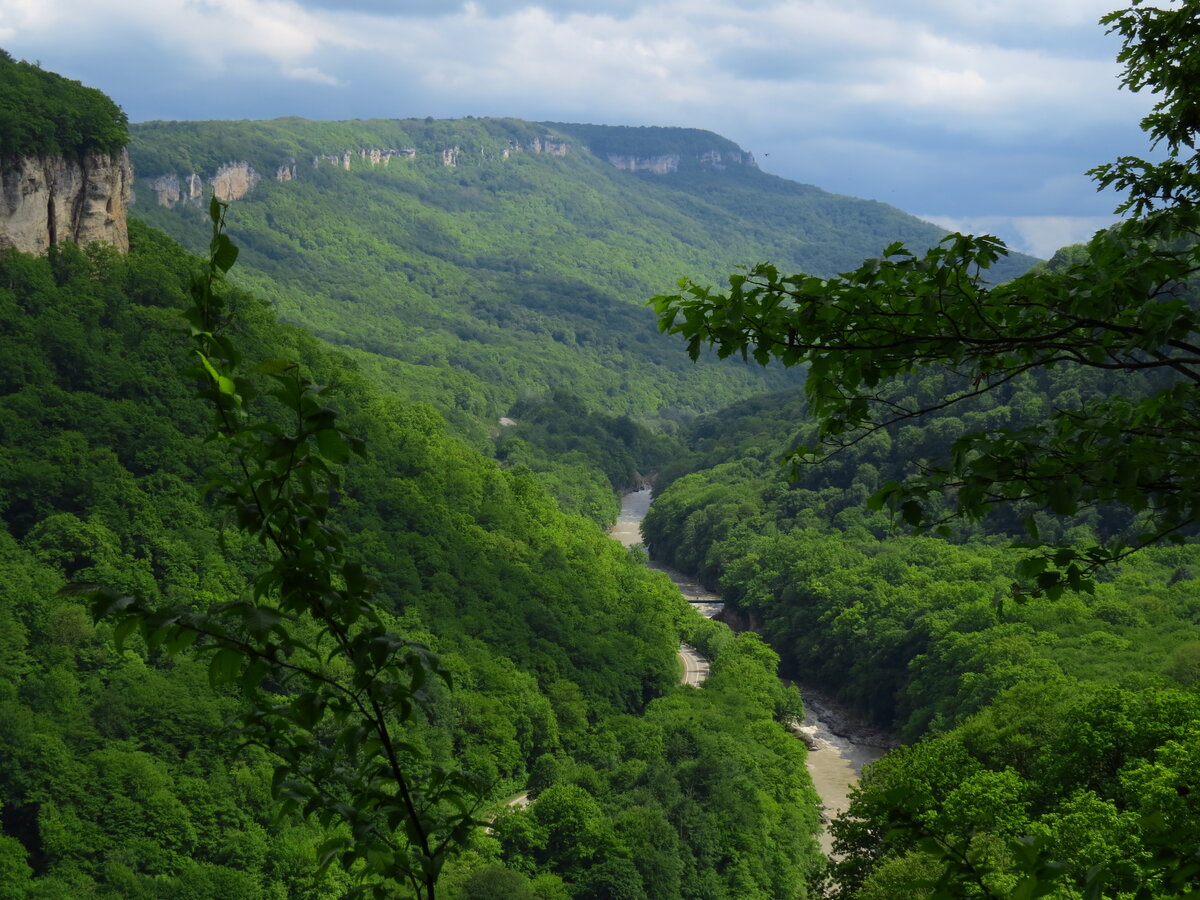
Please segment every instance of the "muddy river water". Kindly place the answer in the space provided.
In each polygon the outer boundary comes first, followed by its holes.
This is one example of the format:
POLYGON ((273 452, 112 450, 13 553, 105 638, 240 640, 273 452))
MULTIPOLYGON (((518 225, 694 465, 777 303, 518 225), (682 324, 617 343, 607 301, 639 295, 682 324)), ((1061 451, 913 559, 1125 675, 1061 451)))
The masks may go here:
MULTIPOLYGON (((856 783, 863 766, 880 758, 885 751, 886 739, 869 733, 833 701, 812 688, 801 685, 807 716, 803 723, 795 728, 799 735, 809 746, 807 765, 828 819, 847 809, 849 789, 856 783)), ((651 503, 651 491, 647 489, 624 495, 620 516, 609 534, 626 546, 642 546, 640 526, 651 503)), ((687 600, 706 616, 718 617, 724 606, 722 599, 682 573, 651 562, 650 567, 665 572, 677 585, 687 600)), ((831 845, 827 832, 823 831, 820 837, 822 849, 830 853, 831 845)))

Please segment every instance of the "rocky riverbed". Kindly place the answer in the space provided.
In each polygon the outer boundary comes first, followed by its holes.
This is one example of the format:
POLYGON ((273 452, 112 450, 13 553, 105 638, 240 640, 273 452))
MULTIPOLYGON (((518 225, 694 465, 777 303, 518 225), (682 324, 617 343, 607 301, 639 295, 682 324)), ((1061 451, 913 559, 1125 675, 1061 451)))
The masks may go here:
MULTIPOLYGON (((809 747, 807 766, 823 807, 823 818, 827 821, 847 809, 850 790, 856 784, 864 766, 878 759, 897 743, 890 735, 868 727, 815 687, 799 684, 807 714, 804 722, 793 728, 809 747)), ((640 526, 651 503, 651 490, 646 489, 624 495, 620 516, 609 534, 627 546, 642 546, 640 526)), ((665 566, 652 562, 649 566, 667 574, 691 603, 705 615, 719 617, 724 605, 721 597, 709 591, 693 579, 665 566)), ((827 854, 832 851, 832 842, 826 830, 819 835, 822 848, 827 854)))

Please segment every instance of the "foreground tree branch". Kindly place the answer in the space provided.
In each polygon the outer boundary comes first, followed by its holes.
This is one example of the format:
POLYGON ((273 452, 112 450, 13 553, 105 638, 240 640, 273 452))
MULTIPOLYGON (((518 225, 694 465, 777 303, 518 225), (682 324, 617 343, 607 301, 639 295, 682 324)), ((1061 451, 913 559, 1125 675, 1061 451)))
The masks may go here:
POLYGON ((479 824, 473 816, 482 796, 481 785, 465 773, 438 765, 405 733, 416 727, 421 705, 433 680, 451 681, 430 650, 391 631, 385 614, 372 602, 373 582, 347 553, 345 536, 330 520, 331 498, 338 483, 337 467, 364 451, 363 443, 339 426, 337 412, 323 402, 324 389, 307 380, 293 362, 271 360, 259 367, 285 412, 285 425, 249 414, 255 381, 242 372, 240 357, 227 332, 231 316, 221 293, 222 276, 235 262, 238 252, 223 232, 225 205, 212 201, 213 234, 208 261, 192 282, 193 305, 186 311, 197 363, 187 372, 215 413, 211 438, 229 447, 232 467, 211 477, 208 494, 231 512, 239 528, 265 546, 272 561, 255 578, 245 597, 204 610, 150 608, 140 599, 90 585, 73 588, 91 599, 94 616, 114 622, 117 647, 136 631, 151 650, 177 653, 189 648, 208 656, 212 687, 238 690, 245 702, 234 726, 243 743, 264 747, 275 759, 273 790, 282 810, 312 817, 334 834, 319 849, 322 870, 336 860, 360 879, 357 894, 391 898, 403 884, 420 900, 435 900, 438 877, 448 854, 479 824))
MULTIPOLYGON (((809 409, 818 427, 814 444, 796 448, 785 461, 796 467, 815 464, 879 431, 993 392, 1027 372, 1065 365, 1113 373, 1148 373, 1155 388, 1144 396, 1087 397, 1024 428, 964 430, 949 444, 944 458, 916 466, 909 477, 882 485, 869 503, 890 508, 915 529, 945 529, 944 503, 952 504, 952 516, 979 521, 999 506, 1029 501, 1058 516, 1086 507, 1124 508, 1137 528, 1096 546, 1042 548, 1024 570, 1036 579, 1016 590, 1059 594, 1066 588, 1089 589, 1095 571, 1150 543, 1185 540, 1200 522, 1200 430, 1200 328, 1194 284, 1200 265, 1200 166, 1195 148, 1200 121, 1200 80, 1195 77, 1200 36, 1200 1, 1192 0, 1165 10, 1137 4, 1101 20, 1124 37, 1125 86, 1160 91, 1153 113, 1141 123, 1155 144, 1164 144, 1171 158, 1155 165, 1129 156, 1091 172, 1100 185, 1129 192, 1121 210, 1135 216, 1094 236, 1073 263, 1055 271, 1043 266, 1000 286, 984 281, 988 268, 1008 250, 996 237, 953 234, 920 256, 895 243, 851 272, 831 278, 782 273, 768 263, 731 276, 721 290, 683 279, 678 292, 652 299, 662 332, 683 336, 694 359, 706 345, 719 354, 806 368, 809 409), (890 383, 929 370, 958 374, 959 384, 938 400, 910 408, 894 402, 890 383)), ((1038 539, 1032 517, 1028 517, 1029 538, 1038 539)))

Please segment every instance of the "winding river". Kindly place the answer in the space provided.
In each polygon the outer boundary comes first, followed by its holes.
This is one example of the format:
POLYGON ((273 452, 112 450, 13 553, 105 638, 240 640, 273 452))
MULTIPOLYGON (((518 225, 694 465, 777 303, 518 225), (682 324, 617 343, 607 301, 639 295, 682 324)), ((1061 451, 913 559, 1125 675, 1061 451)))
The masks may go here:
MULTIPOLYGON (((886 750, 875 742, 854 737, 859 731, 850 715, 839 709, 833 701, 813 689, 802 686, 807 719, 795 729, 808 746, 807 765, 827 818, 832 818, 847 808, 849 791, 857 781, 863 766, 880 758, 886 750)), ((652 497, 649 488, 624 495, 620 516, 609 534, 626 546, 642 546, 640 525, 648 510, 652 497)), ((653 562, 650 567, 667 574, 680 589, 687 600, 708 617, 717 617, 724 607, 722 599, 682 573, 653 562)), ((822 830, 820 840, 823 851, 830 853, 832 844, 827 831, 822 830)))

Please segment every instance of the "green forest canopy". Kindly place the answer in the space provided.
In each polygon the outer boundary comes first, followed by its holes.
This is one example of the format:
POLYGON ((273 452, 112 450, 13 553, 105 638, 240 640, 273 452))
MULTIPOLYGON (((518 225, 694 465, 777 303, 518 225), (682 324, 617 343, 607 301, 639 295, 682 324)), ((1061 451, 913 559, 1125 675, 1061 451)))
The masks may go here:
MULTIPOLYGON (((832 274, 896 238, 924 247, 937 242, 943 231, 885 204, 841 197, 744 167, 693 167, 665 177, 620 171, 582 146, 594 143, 641 153, 647 140, 698 150, 734 146, 713 133, 689 130, 554 126, 509 119, 469 118, 454 120, 404 120, 147 123, 135 125, 130 153, 140 177, 206 175, 230 160, 245 161, 264 178, 230 209, 230 233, 243 249, 234 277, 277 305, 280 316, 347 350, 393 391, 436 405, 460 431, 477 435, 516 403, 565 390, 592 408, 630 416, 663 429, 700 411, 800 380, 800 374, 690 361, 684 349, 661 340, 644 298, 671 286, 683 271, 712 273, 771 255, 832 274), (361 154, 371 148, 414 150, 374 166, 361 154), (533 150, 538 141, 569 145, 563 156, 533 150), (457 166, 446 166, 441 151, 458 147, 457 166), (349 154, 349 171, 325 158, 349 154), (291 180, 280 182, 269 176, 285 165, 291 180)), ((203 211, 186 202, 160 207, 143 179, 131 213, 197 251, 206 240, 203 211)))
MULTIPOLYGON (((238 347, 248 360, 295 359, 326 385, 351 431, 368 439, 368 457, 348 467, 333 519, 379 586, 378 615, 394 633, 429 645, 454 677, 454 691, 435 686, 404 735, 422 761, 471 770, 486 785, 494 832, 474 831, 467 848, 444 868, 442 893, 453 900, 484 900, 497 884, 537 900, 607 895, 614 883, 638 897, 793 898, 818 878, 817 812, 800 745, 775 721, 795 713, 796 698, 773 679, 776 657, 759 642, 697 616, 671 585, 582 518, 563 515, 526 469, 506 470, 450 437, 434 409, 385 396, 349 358, 300 330, 278 325, 262 300, 234 291, 238 347), (714 658, 714 676, 703 691, 679 687, 674 653, 681 636, 714 658), (504 798, 527 789, 540 799, 526 810, 504 812, 504 798)), ((98 582, 168 608, 208 609, 242 597, 271 556, 201 500, 206 471, 221 467, 225 448, 204 440, 207 416, 178 372, 191 363, 180 315, 195 262, 161 234, 132 222, 130 254, 65 245, 43 259, 8 250, 0 258, 0 701, 0 889, 15 898, 327 900, 345 895, 358 881, 338 864, 322 874, 317 849, 339 836, 337 828, 280 811, 272 792, 273 757, 227 728, 237 700, 210 688, 206 666, 191 653, 169 658, 130 633, 119 651, 111 622, 92 622, 77 598, 59 593, 66 582, 98 582)))
POLYGON ((1124 36, 1127 86, 1162 88, 1145 130, 1171 152, 1161 164, 1129 157, 1093 172, 1101 183, 1126 188, 1134 220, 994 290, 976 280, 976 266, 1003 250, 989 239, 954 238, 934 254, 911 256, 900 247, 837 280, 787 275, 765 265, 720 293, 694 283, 658 302, 664 327, 725 350, 812 366, 807 387, 699 419, 679 435, 690 452, 669 469, 644 527, 652 552, 719 586, 733 615, 758 624, 794 675, 815 682, 913 742, 867 770, 847 814, 833 823, 837 899, 886 900, 895 897, 1169 897, 1194 894, 1200 842, 1198 796, 1200 546, 1195 542, 1196 324, 1197 200, 1200 196, 1194 67, 1200 6, 1190 1, 1168 10, 1134 6, 1103 20, 1124 36), (1028 533, 1058 545, 1048 558, 1026 560, 1002 543, 1028 533), (941 524, 940 537, 894 535, 894 512, 917 525, 941 524), (821 465, 798 465, 790 482, 776 462, 797 449, 803 462, 823 454, 821 465), (1043 591, 1009 600, 1018 573, 1043 591))
POLYGON ((7 165, 24 156, 37 155, 77 157, 92 151, 110 154, 118 153, 128 141, 127 119, 123 111, 102 92, 40 68, 37 64, 14 60, 6 51, 0 50, 0 161, 7 165))
MULTIPOLYGON (((802 273, 786 275, 769 263, 729 278, 726 292, 693 281, 653 301, 662 330, 684 336, 693 357, 711 345, 722 358, 733 356, 805 368, 809 411, 819 424, 815 439, 788 454, 796 465, 819 462, 890 428, 1004 388, 1027 373, 1062 366, 1149 377, 1148 393, 1066 397, 1041 420, 1014 427, 966 427, 949 435, 937 457, 916 461, 905 478, 880 484, 869 503, 893 509, 908 525, 950 533, 946 516, 977 520, 1018 503, 1068 517, 1083 508, 1120 507, 1133 512, 1132 528, 1109 532, 1101 542, 1082 548, 1063 545, 1029 557, 1019 569, 1032 588, 1058 594, 1066 587, 1087 588, 1096 569, 1163 540, 1181 541, 1200 524, 1200 468, 1196 464, 1197 413, 1200 408, 1200 323, 1194 274, 1200 266, 1196 197, 1200 195, 1200 86, 1177 73, 1194 68, 1200 33, 1200 6, 1193 1, 1167 10, 1137 6, 1108 15, 1103 21, 1124 37, 1125 87, 1160 92, 1153 112, 1141 122, 1153 144, 1166 144, 1168 159, 1157 164, 1129 156, 1091 171, 1100 186, 1126 189, 1132 218, 1097 234, 1072 260, 1059 267, 1042 267, 995 287, 982 280, 989 267, 1009 251, 994 237, 953 235, 923 254, 892 243, 882 255, 835 279, 802 273), (945 391, 903 402, 891 386, 899 377, 950 374, 945 391)), ((1028 516, 1025 531, 1037 542, 1037 521, 1028 516)))

